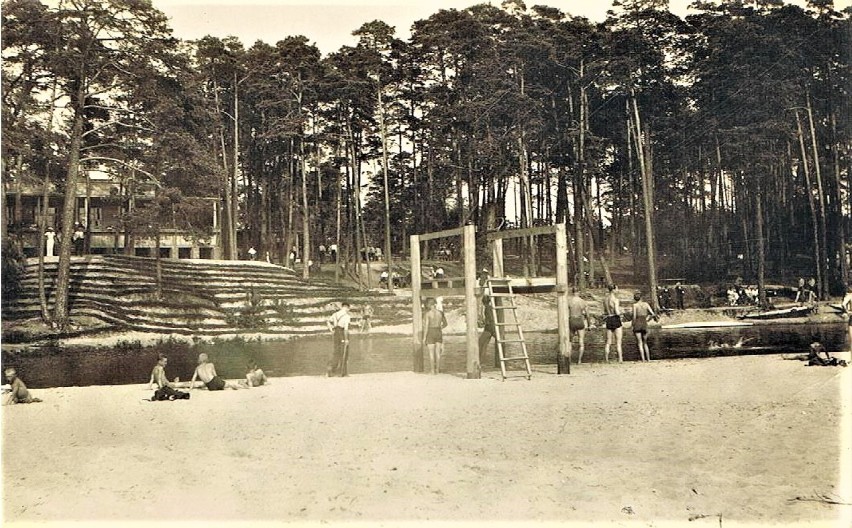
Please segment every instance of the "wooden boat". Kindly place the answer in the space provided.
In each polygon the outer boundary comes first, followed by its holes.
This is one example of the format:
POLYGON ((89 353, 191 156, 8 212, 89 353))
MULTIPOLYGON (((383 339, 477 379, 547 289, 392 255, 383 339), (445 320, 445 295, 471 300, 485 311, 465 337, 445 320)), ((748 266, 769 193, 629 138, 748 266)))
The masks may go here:
POLYGON ((751 326, 755 323, 750 322, 736 321, 697 321, 695 322, 689 322, 674 324, 663 325, 661 329, 677 329, 704 328, 727 327, 738 327, 751 326))
POLYGON ((814 311, 814 308, 809 306, 796 306, 788 308, 749 313, 738 316, 741 319, 747 319, 760 320, 785 318, 804 317, 810 314, 814 311))

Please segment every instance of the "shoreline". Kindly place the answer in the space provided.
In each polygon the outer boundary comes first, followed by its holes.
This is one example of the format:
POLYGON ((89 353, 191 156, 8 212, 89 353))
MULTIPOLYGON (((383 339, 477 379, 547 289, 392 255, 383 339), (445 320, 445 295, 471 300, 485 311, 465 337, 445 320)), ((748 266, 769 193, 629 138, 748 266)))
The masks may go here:
POLYGON ((852 368, 810 367, 772 355, 586 365, 563 377, 537 368, 531 381, 520 378, 500 382, 496 371, 479 380, 401 372, 334 378, 308 376, 273 378, 267 387, 215 393, 195 389, 190 401, 148 402, 144 384, 38 389, 44 403, 6 407, 3 411, 4 520, 10 527, 32 522, 78 520, 109 522, 241 521, 387 525, 442 522, 560 522, 718 526, 720 513, 725 525, 778 524, 849 526, 852 507, 794 499, 821 493, 852 503, 852 448, 850 444, 852 368))

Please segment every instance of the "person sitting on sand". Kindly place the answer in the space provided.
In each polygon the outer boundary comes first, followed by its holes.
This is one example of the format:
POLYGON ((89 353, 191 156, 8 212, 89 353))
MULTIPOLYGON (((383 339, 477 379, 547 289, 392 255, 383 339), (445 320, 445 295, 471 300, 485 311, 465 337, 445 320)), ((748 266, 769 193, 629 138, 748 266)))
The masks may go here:
POLYGON ((246 382, 248 387, 257 387, 263 385, 268 384, 268 380, 263 370, 259 369, 255 361, 251 361, 247 366, 246 382))
POLYGON ((808 361, 808 366, 846 366, 846 362, 842 360, 838 361, 836 358, 832 358, 823 345, 815 338, 809 348, 808 361), (824 354, 824 358, 819 355, 824 354))
POLYGON ((151 377, 149 384, 149 389, 157 386, 151 401, 157 401, 181 399, 189 399, 189 394, 181 391, 175 390, 175 384, 179 383, 179 378, 175 376, 174 383, 168 381, 165 370, 168 360, 167 356, 160 354, 157 363, 152 370, 151 377))
POLYGON ((33 398, 30 394, 25 384, 21 379, 17 377, 15 368, 10 367, 5 369, 5 375, 9 385, 9 394, 3 398, 3 405, 10 405, 22 403, 35 403, 43 401, 38 398, 33 398))
POLYGON ((632 330, 637 340, 641 361, 650 361, 650 350, 647 341, 648 318, 657 318, 651 307, 647 302, 641 300, 641 293, 637 291, 634 295, 632 326, 632 330))
POLYGON ((227 388, 236 389, 237 387, 228 383, 222 378, 218 376, 214 364, 210 362, 207 353, 201 353, 198 357, 198 365, 195 370, 189 384, 190 391, 194 386, 196 379, 200 379, 206 386, 209 391, 218 391, 227 388))

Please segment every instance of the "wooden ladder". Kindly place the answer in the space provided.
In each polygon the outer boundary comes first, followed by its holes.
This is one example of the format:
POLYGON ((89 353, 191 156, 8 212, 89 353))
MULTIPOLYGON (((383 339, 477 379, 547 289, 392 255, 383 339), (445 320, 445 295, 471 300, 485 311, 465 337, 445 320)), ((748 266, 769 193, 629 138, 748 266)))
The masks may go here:
POLYGON ((526 372, 525 377, 531 380, 531 366, 522 328, 519 322, 511 283, 511 279, 489 277, 486 283, 487 293, 491 297, 490 308, 495 326, 495 337, 502 377, 504 381, 507 377, 506 363, 523 360, 526 372), (519 343, 522 355, 507 357, 504 346, 508 343, 519 343), (494 292, 495 285, 506 292, 494 292), (503 312, 502 323, 498 317, 498 312, 503 312), (497 299, 503 299, 498 307, 497 299), (508 338, 507 334, 514 334, 512 338, 508 338))

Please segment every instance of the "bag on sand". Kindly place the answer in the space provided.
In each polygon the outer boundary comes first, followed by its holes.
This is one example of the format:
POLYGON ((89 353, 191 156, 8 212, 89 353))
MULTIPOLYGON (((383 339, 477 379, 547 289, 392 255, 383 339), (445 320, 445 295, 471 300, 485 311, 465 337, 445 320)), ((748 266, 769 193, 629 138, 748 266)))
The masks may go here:
POLYGON ((164 387, 155 391, 151 401, 161 401, 181 399, 189 399, 191 394, 184 392, 175 390, 169 387, 164 387))

